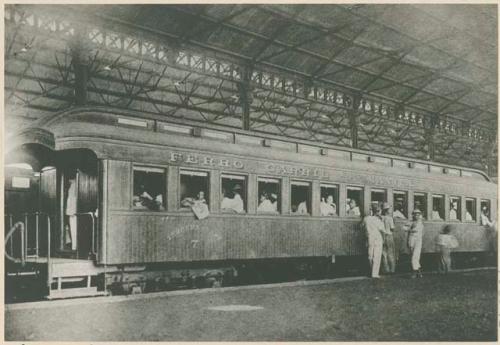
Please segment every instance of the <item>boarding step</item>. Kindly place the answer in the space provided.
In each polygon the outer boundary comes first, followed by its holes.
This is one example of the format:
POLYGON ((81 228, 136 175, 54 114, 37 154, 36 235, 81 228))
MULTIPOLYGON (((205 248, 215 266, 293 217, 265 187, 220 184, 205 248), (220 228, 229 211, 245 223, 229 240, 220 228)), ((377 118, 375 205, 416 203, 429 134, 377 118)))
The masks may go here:
POLYGON ((106 295, 106 291, 99 291, 95 285, 99 274, 103 273, 103 268, 98 266, 91 260, 82 260, 62 258, 52 258, 50 264, 50 270, 51 284, 47 298, 50 299, 56 299, 82 297, 97 296, 106 295))
POLYGON ((103 272, 103 268, 95 265, 93 261, 89 260, 62 259, 60 260, 52 260, 51 265, 51 275, 53 278, 62 277, 89 276, 97 275, 103 272))
POLYGON ((107 291, 98 291, 96 287, 86 287, 82 288, 71 288, 56 290, 50 290, 49 294, 46 299, 63 299, 67 298, 88 297, 103 296, 107 295, 107 291))

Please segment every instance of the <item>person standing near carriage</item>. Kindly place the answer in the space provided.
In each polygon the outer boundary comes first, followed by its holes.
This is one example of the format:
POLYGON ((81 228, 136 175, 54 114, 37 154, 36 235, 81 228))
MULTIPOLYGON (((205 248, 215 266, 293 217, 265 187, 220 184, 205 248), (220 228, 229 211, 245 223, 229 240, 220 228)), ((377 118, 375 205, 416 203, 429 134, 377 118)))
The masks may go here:
POLYGON ((377 205, 372 205, 372 215, 366 216, 363 220, 363 225, 366 231, 368 242, 368 258, 371 268, 371 278, 380 278, 379 272, 382 254, 383 240, 382 234, 385 232, 384 224, 381 219, 380 211, 380 207, 377 205))
POLYGON ((408 247, 410 251, 411 263, 413 273, 412 278, 422 277, 420 262, 420 258, 422 245, 422 241, 424 229, 422 218, 422 214, 419 209, 415 209, 412 214, 413 216, 413 221, 409 223, 404 226, 404 230, 408 232, 408 247))
POLYGON ((383 237, 384 237, 384 241, 382 255, 382 265, 384 273, 395 273, 396 263, 396 256, 394 240, 393 232, 395 227, 393 218, 391 212, 391 206, 388 202, 384 202, 382 208, 382 220, 384 224, 385 230, 383 237))

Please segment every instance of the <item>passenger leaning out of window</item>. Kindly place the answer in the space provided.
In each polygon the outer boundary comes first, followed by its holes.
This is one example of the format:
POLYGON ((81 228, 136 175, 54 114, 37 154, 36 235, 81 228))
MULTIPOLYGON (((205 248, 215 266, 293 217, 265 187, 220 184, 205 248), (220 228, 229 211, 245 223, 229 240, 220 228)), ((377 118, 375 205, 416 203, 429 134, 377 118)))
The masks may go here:
POLYGON ((321 198, 320 208, 321 214, 321 216, 335 216, 336 214, 336 204, 334 203, 334 199, 332 195, 328 195, 325 202, 325 198, 321 198))
POLYGON ((239 213, 244 213, 244 204, 240 194, 242 189, 241 185, 237 184, 232 188, 230 193, 225 194, 223 199, 221 203, 221 211, 229 211, 239 213))
POLYGON ((196 197, 196 198, 189 197, 185 197, 181 202, 181 206, 186 208, 190 208, 198 219, 203 219, 207 217, 208 217, 209 213, 208 206, 205 199, 205 195, 204 191, 199 191, 196 197))
POLYGON ((138 192, 136 196, 135 194, 133 198, 134 207, 138 208, 142 208, 152 210, 163 210, 163 197, 161 193, 154 198, 146 191, 144 184, 140 184, 138 192))
POLYGON ((489 211, 487 206, 483 206, 481 210, 480 221, 481 225, 489 227, 495 230, 496 232, 496 221, 491 221, 489 217, 489 211))
POLYGON ((359 216, 361 215, 359 207, 358 207, 355 199, 350 199, 349 205, 349 209, 347 211, 347 216, 359 216))
POLYGON ((413 216, 413 221, 404 225, 403 230, 408 231, 408 240, 407 244, 410 251, 411 263, 413 273, 412 278, 422 277, 420 262, 420 258, 422 245, 422 241, 424 229, 422 218, 422 214, 419 209, 415 209, 412 214, 413 216))

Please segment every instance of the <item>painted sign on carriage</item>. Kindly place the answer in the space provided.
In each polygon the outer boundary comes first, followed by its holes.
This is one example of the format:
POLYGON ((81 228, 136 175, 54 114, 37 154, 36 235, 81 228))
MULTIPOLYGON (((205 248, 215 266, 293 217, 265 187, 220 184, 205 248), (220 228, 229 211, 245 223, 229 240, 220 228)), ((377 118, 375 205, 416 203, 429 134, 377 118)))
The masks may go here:
POLYGON ((229 159, 203 155, 200 155, 189 153, 171 152, 169 160, 171 162, 191 164, 195 165, 199 165, 207 167, 232 168, 239 169, 243 169, 244 165, 242 161, 238 160, 229 159))

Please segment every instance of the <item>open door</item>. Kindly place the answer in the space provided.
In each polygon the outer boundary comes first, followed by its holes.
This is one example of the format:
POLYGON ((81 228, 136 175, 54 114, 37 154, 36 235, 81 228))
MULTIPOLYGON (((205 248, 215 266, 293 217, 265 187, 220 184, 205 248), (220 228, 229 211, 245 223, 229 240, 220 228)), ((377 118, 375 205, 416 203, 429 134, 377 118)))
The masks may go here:
POLYGON ((68 159, 69 155, 67 154, 62 155, 61 162, 61 168, 59 180, 60 186, 60 251, 71 257, 81 259, 93 259, 96 251, 95 249, 97 225, 96 212, 98 205, 97 158, 92 157, 93 153, 86 151, 80 151, 71 153, 71 159, 68 159))

